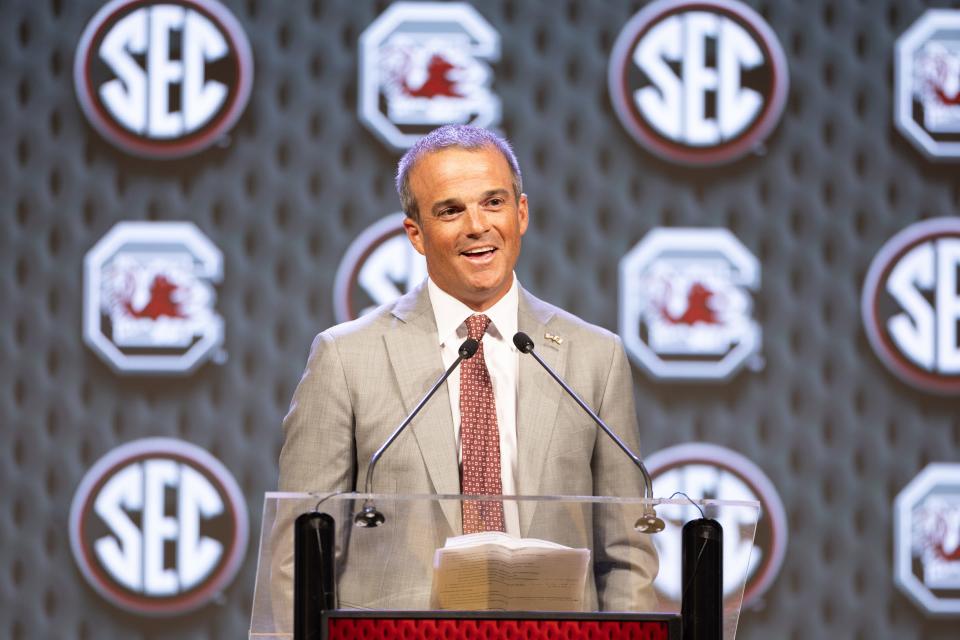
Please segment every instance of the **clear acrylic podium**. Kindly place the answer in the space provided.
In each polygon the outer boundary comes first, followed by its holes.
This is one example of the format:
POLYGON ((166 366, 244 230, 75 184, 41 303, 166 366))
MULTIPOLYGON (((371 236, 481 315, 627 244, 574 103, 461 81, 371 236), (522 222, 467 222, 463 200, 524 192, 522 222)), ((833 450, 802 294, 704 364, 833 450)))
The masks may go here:
MULTIPOLYGON (((435 552, 451 537, 460 535, 462 501, 472 499, 503 502, 505 512, 517 514, 521 538, 534 538, 590 551, 590 566, 582 596, 573 611, 557 612, 530 610, 518 602, 502 608, 537 618, 609 620, 669 620, 671 634, 651 637, 678 637, 682 586, 680 562, 681 531, 684 524, 703 515, 723 525, 722 555, 727 565, 722 568, 722 635, 725 640, 735 639, 746 578, 750 572, 754 533, 760 516, 759 502, 679 499, 646 501, 636 498, 539 496, 535 497, 336 494, 266 493, 249 639, 294 639, 294 522, 302 513, 321 512, 325 522, 333 522, 331 570, 335 596, 329 614, 369 616, 374 612, 401 612, 413 618, 439 614, 431 597, 435 552), (639 534, 633 526, 651 504, 667 527, 657 534, 639 534), (384 523, 372 528, 355 527, 354 518, 369 503, 384 515, 384 523), (656 560, 661 555, 678 566, 668 566, 656 560)), ((479 612, 441 612, 444 617, 478 617, 479 612)), ((695 573, 701 557, 694 555, 691 564, 695 573)))

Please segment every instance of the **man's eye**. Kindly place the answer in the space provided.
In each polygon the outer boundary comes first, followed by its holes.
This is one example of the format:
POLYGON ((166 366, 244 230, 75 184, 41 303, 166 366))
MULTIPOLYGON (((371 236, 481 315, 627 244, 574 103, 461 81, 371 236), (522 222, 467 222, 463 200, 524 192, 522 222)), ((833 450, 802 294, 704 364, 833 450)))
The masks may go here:
POLYGON ((492 199, 488 201, 488 205, 493 206, 501 206, 504 202, 505 201, 501 198, 497 197, 498 198, 492 198, 492 199))

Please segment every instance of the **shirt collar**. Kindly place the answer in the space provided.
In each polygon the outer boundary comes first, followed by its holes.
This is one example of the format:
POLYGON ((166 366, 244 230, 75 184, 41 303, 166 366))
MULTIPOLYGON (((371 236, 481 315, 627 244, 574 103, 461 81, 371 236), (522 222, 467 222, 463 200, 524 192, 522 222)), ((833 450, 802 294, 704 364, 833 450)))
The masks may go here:
MULTIPOLYGON (((466 338, 465 320, 476 312, 443 290, 428 277, 427 288, 438 331, 438 337, 441 347, 451 340, 459 341, 466 338)), ((501 299, 483 313, 492 320, 486 334, 498 339, 505 339, 510 345, 518 326, 518 312, 519 296, 517 279, 514 273, 511 287, 501 299)))

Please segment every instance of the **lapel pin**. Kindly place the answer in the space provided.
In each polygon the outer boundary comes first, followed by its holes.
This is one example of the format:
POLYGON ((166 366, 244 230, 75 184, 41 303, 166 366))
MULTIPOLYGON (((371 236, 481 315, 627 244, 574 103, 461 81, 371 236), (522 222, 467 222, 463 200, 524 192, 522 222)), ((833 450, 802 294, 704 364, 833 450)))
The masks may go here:
POLYGON ((564 339, 557 335, 552 334, 548 332, 544 336, 545 339, 553 342, 558 345, 562 345, 564 339))

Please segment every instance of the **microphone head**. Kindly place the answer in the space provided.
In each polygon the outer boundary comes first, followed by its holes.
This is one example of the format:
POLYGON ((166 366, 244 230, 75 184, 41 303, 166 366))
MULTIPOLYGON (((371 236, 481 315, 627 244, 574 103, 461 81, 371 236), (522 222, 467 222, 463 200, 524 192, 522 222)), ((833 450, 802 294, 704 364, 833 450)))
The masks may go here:
POLYGON ((355 515, 354 520, 355 526, 363 528, 372 528, 377 527, 384 523, 385 519, 382 513, 377 510, 372 504, 366 504, 360 512, 355 515))
POLYGON ((517 332, 513 337, 513 344, 523 353, 531 353, 534 349, 534 344, 531 338, 523 332, 517 332))
POLYGON ((655 511, 651 508, 649 511, 645 511, 636 522, 634 527, 637 532, 647 534, 654 534, 663 531, 665 527, 664 521, 656 515, 655 511))
POLYGON ((459 346, 458 353, 462 359, 468 359, 475 355, 479 347, 479 343, 476 339, 468 338, 459 346))

